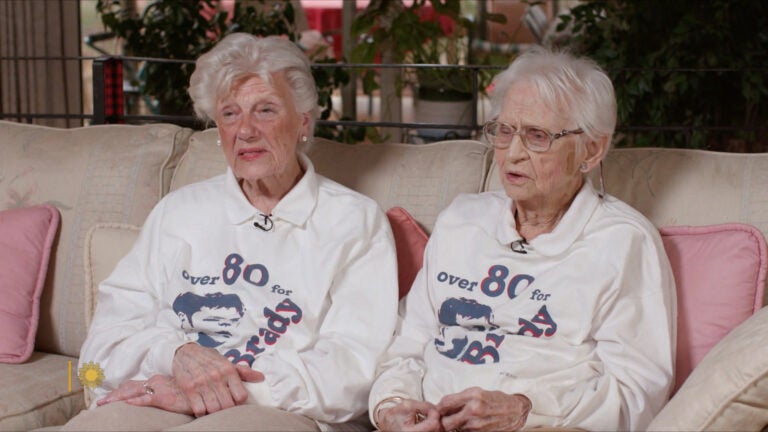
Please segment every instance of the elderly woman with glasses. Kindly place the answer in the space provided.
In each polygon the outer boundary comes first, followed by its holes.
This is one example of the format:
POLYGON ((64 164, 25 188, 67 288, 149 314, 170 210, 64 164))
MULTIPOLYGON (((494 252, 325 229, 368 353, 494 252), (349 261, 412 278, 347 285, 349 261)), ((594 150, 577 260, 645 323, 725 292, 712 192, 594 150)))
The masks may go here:
POLYGON ((595 189, 585 176, 599 166, 609 148, 616 121, 616 102, 610 78, 591 60, 538 48, 520 56, 494 80, 493 120, 484 126, 485 139, 492 145, 503 191, 460 196, 440 215, 427 246, 423 266, 401 309, 401 321, 395 338, 380 366, 369 400, 370 418, 380 430, 396 431, 511 430, 539 427, 563 427, 593 430, 643 430, 667 400, 672 384, 676 330, 676 301, 673 275, 658 232, 643 215, 619 200, 595 189))

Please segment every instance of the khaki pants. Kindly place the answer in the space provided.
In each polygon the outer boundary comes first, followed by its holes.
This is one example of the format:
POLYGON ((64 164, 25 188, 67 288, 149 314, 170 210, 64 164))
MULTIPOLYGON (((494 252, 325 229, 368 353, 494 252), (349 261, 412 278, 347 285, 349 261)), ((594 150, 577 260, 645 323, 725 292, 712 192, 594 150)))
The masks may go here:
POLYGON ((60 431, 214 431, 320 431, 315 422, 307 417, 277 409, 264 407, 257 405, 241 405, 198 418, 187 415, 174 413, 151 407, 139 407, 119 402, 114 402, 92 410, 84 410, 61 427, 60 431))

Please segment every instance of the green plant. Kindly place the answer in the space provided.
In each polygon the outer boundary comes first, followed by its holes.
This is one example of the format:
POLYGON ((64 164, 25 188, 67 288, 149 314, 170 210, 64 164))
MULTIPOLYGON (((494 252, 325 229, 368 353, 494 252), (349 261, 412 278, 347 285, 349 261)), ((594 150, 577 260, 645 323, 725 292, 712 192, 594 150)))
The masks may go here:
POLYGON ((561 22, 557 27, 556 44, 567 45, 572 51, 589 55, 608 71, 616 87, 620 125, 639 127, 682 126, 670 131, 648 130, 624 130, 619 136, 618 146, 650 146, 687 147, 734 151, 768 151, 765 126, 768 122, 768 85, 766 71, 768 62, 768 3, 762 0, 710 0, 703 2, 696 0, 649 0, 641 2, 633 0, 589 1, 577 5, 566 15, 560 16, 561 22), (734 126, 741 130, 728 130, 734 126))
MULTIPOLYGON (((370 2, 366 9, 353 20, 351 34, 359 40, 351 54, 351 62, 356 63, 373 63, 380 59, 382 63, 403 64, 426 64, 471 65, 472 61, 469 41, 476 31, 476 22, 462 15, 462 0, 414 0, 408 7, 400 0, 379 0, 370 2), (434 19, 422 19, 422 13, 428 5, 434 9, 434 19), (440 20, 446 18, 453 23, 452 31, 442 27, 440 20)), ((428 83, 435 87, 441 87, 449 92, 472 93, 472 71, 468 69, 446 68, 420 68, 416 73, 418 83, 428 83)), ((370 94, 379 87, 376 78, 377 70, 368 69, 362 72, 363 92, 370 94)), ((481 90, 490 82, 492 75, 491 69, 480 69, 479 76, 481 90)), ((503 23, 507 19, 502 15, 490 14, 483 19, 503 23)), ((403 87, 405 81, 400 81, 398 91, 403 87)))
MULTIPOLYGON (((295 12, 289 0, 285 0, 270 8, 265 7, 264 0, 258 0, 262 7, 257 8, 236 3, 231 16, 225 11, 218 11, 214 0, 153 0, 140 15, 136 15, 120 0, 97 0, 96 7, 106 28, 122 40, 125 54, 130 56, 178 60, 194 60, 213 46, 220 37, 235 32, 245 32, 260 36, 283 35, 296 42, 298 38, 294 23, 295 12)), ((152 97, 160 114, 192 115, 191 102, 186 91, 195 64, 188 62, 160 62, 146 61, 142 67, 133 85, 137 86, 142 94, 152 97)), ((331 97, 333 90, 349 82, 349 74, 341 68, 312 67, 318 90, 318 103, 321 107, 321 119, 329 118, 333 109, 331 97)), ((340 138, 337 130, 319 127, 318 135, 334 139, 340 138)), ((327 58, 312 59, 316 63, 327 63, 335 61, 327 58)))

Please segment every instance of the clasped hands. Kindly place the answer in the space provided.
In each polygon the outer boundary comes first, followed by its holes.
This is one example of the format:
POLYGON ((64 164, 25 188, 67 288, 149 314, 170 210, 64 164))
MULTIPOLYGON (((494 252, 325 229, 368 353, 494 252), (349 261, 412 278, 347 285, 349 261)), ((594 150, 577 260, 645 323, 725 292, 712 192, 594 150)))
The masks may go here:
POLYGON ((153 376, 146 381, 129 380, 122 383, 119 387, 97 402, 98 406, 119 401, 138 406, 150 406, 173 412, 191 415, 198 417, 232 407, 247 402, 248 394, 243 382, 260 382, 264 380, 263 374, 244 365, 234 365, 214 349, 200 346, 194 342, 181 346, 175 353, 172 368, 173 376, 157 375, 153 376))
POLYGON ((526 396, 519 394, 509 394, 498 391, 487 391, 475 386, 461 392, 446 396, 436 405, 428 402, 407 399, 395 405, 381 410, 378 416, 378 427, 383 431, 422 432, 470 431, 516 431, 524 426, 531 408, 531 402, 526 396))

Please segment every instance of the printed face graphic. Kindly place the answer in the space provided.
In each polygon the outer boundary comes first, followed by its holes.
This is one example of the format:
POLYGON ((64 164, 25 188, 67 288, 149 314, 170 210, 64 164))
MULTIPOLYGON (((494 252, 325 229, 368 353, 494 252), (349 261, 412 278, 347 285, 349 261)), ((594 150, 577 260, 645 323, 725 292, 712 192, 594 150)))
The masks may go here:
POLYGON ((191 318, 192 328, 198 332, 207 334, 209 337, 220 343, 232 336, 231 330, 238 327, 241 317, 236 308, 216 308, 202 307, 199 311, 194 313, 191 318))

